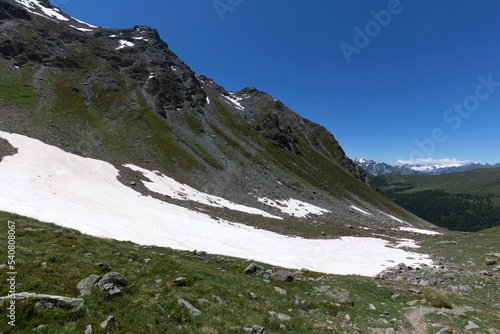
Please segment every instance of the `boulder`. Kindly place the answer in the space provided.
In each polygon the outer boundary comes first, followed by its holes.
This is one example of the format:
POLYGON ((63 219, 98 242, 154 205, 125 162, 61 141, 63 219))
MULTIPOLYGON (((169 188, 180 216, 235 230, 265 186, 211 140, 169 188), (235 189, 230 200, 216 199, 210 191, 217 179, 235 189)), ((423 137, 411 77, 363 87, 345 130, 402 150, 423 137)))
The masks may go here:
POLYGON ((0 297, 0 304, 5 300, 9 300, 13 299, 18 300, 32 300, 35 304, 35 308, 42 311, 47 310, 54 309, 69 312, 75 312, 80 311, 83 307, 85 302, 84 299, 50 295, 30 293, 23 292, 11 295, 8 297, 0 297))
POLYGON ((122 294, 121 290, 116 286, 125 287, 128 285, 127 279, 120 274, 115 272, 109 272, 102 276, 92 275, 80 281, 77 285, 77 287, 80 291, 80 296, 90 295, 92 290, 98 290, 105 291, 109 292, 111 296, 121 296, 122 294))
POLYGON ((194 307, 192 304, 185 300, 181 298, 179 300, 178 298, 178 303, 181 307, 183 310, 187 310, 191 315, 192 316, 197 316, 201 314, 201 311, 194 307))
POLYGON ((264 269, 264 268, 260 266, 255 263, 251 263, 244 271, 244 273, 249 274, 251 274, 263 271, 264 269))
POLYGON ((274 273, 271 276, 271 278, 275 281, 291 282, 295 279, 295 275, 290 272, 282 270, 274 273))

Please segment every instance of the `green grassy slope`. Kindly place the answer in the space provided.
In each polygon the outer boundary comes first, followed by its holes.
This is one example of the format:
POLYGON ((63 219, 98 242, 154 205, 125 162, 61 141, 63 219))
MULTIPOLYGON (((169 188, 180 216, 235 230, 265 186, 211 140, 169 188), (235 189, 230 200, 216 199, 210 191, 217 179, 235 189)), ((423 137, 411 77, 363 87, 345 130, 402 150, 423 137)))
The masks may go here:
MULTIPOLYGON (((26 333, 37 327, 38 333, 68 333, 83 332, 86 325, 91 325, 94 333, 242 333, 243 329, 257 324, 266 328, 266 332, 283 333, 324 333, 313 325, 323 322, 335 332, 370 332, 372 328, 380 328, 384 333, 387 328, 395 328, 397 332, 407 333, 418 332, 415 321, 410 315, 421 309, 427 318, 437 318, 442 327, 449 326, 454 329, 461 329, 471 320, 482 328, 475 333, 488 333, 492 329, 500 329, 499 307, 477 299, 476 294, 462 295, 407 283, 352 276, 324 275, 310 272, 298 275, 301 280, 289 283, 274 282, 255 275, 244 274, 248 261, 208 254, 204 258, 192 253, 157 247, 143 247, 128 243, 90 237, 75 231, 12 214, 0 213, 0 238, 2 246, 7 244, 7 221, 15 221, 16 249, 16 291, 78 297, 77 282, 92 274, 101 275, 108 270, 121 273, 128 281, 128 287, 121 289, 124 296, 112 298, 102 291, 95 291, 89 296, 84 296, 85 306, 81 312, 71 313, 54 310, 43 311, 28 301, 16 304, 16 327, 8 326, 6 319, 6 304, 0 306, 0 333, 26 333), (183 312, 176 301, 180 298, 186 299, 203 313, 194 318, 183 312), (354 305, 340 304, 335 294, 349 291, 354 305), (290 320, 273 320, 269 312, 281 313, 290 316, 290 320), (116 320, 103 331, 99 326, 111 314, 116 320), (180 277, 186 277, 185 281, 179 285, 173 281, 180 277), (286 296, 277 292, 275 286, 287 291, 286 296), (413 300, 424 300, 415 306, 409 306, 413 300), (453 310, 441 309, 438 305, 452 306, 453 310), (253 292, 258 299, 250 298, 253 292)), ((469 246, 477 247, 481 239, 485 252, 495 239, 483 239, 474 233, 477 242, 469 246)), ((6 249, 0 249, 0 264, 7 261, 6 249)), ((480 293, 495 293, 495 285, 483 288, 480 293)), ((7 269, 0 269, 0 281, 6 282, 7 269)), ((1 284, 0 297, 8 293, 8 284, 1 284)), ((463 235, 446 235, 447 241, 463 235)), ((464 255, 470 244, 463 244, 464 255)), ((281 269, 264 265, 265 269, 281 269)), ((491 232, 498 238, 498 229, 491 232)))

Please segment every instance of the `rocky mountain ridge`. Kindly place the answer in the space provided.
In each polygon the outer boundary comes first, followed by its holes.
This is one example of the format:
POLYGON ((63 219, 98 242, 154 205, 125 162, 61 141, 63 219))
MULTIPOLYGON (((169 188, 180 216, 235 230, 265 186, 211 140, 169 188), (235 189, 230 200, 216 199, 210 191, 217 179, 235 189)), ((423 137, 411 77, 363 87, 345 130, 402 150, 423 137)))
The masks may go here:
POLYGON ((476 163, 471 163, 456 165, 445 166, 441 164, 432 165, 430 164, 410 164, 392 165, 384 163, 375 162, 375 161, 362 158, 352 159, 369 175, 385 175, 389 174, 394 175, 439 175, 460 172, 483 168, 496 168, 500 167, 500 164, 476 163))
POLYGON ((131 163, 161 172, 202 191, 275 212, 256 198, 286 199, 293 198, 320 206, 333 213, 324 220, 352 224, 352 204, 374 214, 355 217, 360 221, 375 224, 400 224, 379 211, 419 224, 427 224, 394 205, 377 192, 362 169, 348 158, 334 137, 323 127, 300 116, 269 95, 254 88, 247 88, 230 93, 210 79, 195 73, 171 51, 155 29, 143 26, 126 29, 99 28, 81 23, 77 27, 71 18, 45 1, 1 1, 0 62, 3 90, 0 94, 3 105, 1 129, 12 132, 25 133, 76 153, 109 161, 117 165, 131 163))

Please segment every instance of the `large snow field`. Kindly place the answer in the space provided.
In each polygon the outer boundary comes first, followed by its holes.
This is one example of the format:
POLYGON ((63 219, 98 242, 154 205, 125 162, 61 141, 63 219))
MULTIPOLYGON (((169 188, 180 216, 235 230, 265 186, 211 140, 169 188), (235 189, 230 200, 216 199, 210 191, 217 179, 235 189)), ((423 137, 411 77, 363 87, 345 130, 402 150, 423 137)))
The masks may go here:
MULTIPOLYGON (((388 247, 389 243, 381 239, 348 237, 332 240, 316 240, 293 238, 235 223, 219 221, 208 216, 143 195, 117 181, 119 171, 112 165, 106 162, 78 156, 22 135, 0 132, 0 137, 5 139, 19 151, 16 155, 4 157, 0 164, 0 210, 15 213, 77 230, 89 235, 132 242, 144 245, 155 245, 184 250, 203 250, 211 253, 250 259, 270 264, 291 268, 304 268, 325 273, 373 276, 392 264, 403 262, 410 266, 422 263, 432 264, 427 256, 398 248, 388 247)), ((30 243, 19 238, 18 243, 30 243)))

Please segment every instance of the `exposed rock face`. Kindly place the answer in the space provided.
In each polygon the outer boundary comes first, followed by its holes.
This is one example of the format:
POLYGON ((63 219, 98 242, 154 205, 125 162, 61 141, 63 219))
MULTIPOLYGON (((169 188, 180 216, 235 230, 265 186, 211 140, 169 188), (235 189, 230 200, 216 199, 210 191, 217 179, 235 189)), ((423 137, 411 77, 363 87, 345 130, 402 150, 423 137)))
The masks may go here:
MULTIPOLYGON (((73 312, 80 311, 83 307, 85 302, 84 299, 50 295, 42 294, 28 293, 25 292, 21 293, 17 293, 12 295, 13 298, 17 300, 32 300, 35 304, 35 308, 39 310, 44 311, 54 309, 69 312, 73 312)), ((0 303, 6 300, 10 300, 12 298, 6 297, 0 297, 0 303)))

